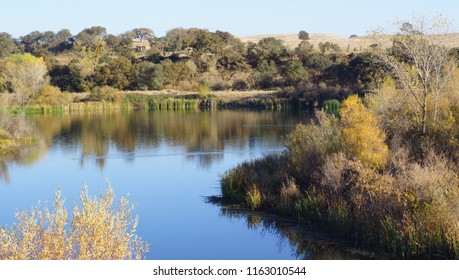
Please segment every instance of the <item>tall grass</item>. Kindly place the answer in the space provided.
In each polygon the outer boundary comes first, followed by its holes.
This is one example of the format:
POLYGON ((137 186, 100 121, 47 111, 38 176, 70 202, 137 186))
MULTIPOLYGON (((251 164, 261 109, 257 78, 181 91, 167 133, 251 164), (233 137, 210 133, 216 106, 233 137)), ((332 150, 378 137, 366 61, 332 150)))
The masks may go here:
POLYGON ((115 206, 114 200, 115 196, 113 190, 109 185, 103 194, 98 197, 91 197, 86 186, 80 194, 80 207, 75 204, 70 218, 65 206, 61 191, 56 192, 52 206, 46 205, 39 205, 28 211, 16 212, 16 223, 9 227, 0 227, 0 259, 29 260, 64 260, 68 259, 93 260, 143 259, 148 251, 148 243, 144 243, 135 233, 139 219, 133 217, 133 207, 126 198, 121 198, 115 206))

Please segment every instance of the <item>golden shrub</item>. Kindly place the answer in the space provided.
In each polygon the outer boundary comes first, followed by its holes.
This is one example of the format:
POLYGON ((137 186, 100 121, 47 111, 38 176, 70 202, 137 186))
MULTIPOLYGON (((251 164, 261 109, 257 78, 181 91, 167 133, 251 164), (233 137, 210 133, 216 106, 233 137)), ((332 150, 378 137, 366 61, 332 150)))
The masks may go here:
POLYGON ((38 92, 38 93, 33 99, 31 102, 33 105, 48 106, 66 106, 70 103, 71 99, 70 94, 61 92, 59 88, 48 84, 45 84, 38 92))
POLYGON ((101 260, 132 259, 143 259, 148 251, 148 243, 144 243, 141 238, 134 234, 137 226, 138 219, 132 217, 133 206, 124 198, 120 199, 117 206, 113 206, 115 196, 110 184, 99 198, 89 196, 87 187, 84 187, 80 195, 81 208, 75 205, 70 220, 62 198, 61 191, 57 191, 51 209, 46 205, 34 207, 29 212, 25 211, 16 213, 17 222, 13 226, 0 228, 0 259, 31 260, 43 259, 50 260, 78 259, 101 260))
POLYGON ((249 207, 253 210, 254 210, 258 209, 261 205, 262 199, 262 195, 259 189, 256 185, 252 185, 248 190, 246 196, 247 203, 249 207))
POLYGON ((352 95, 343 101, 342 107, 340 111, 341 120, 343 125, 342 133, 347 152, 363 163, 376 168, 384 167, 388 160, 388 147, 385 143, 385 133, 380 129, 378 121, 375 115, 371 113, 365 108, 357 95, 352 95))

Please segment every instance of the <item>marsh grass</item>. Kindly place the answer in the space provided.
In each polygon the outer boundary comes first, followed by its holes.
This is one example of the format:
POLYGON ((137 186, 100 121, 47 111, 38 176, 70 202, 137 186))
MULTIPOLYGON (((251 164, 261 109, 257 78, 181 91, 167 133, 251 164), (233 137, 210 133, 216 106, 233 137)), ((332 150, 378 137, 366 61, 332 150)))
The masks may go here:
POLYGON ((153 95, 131 94, 127 94, 124 99, 122 103, 124 108, 131 108, 137 110, 155 110, 168 111, 189 110, 193 111, 197 110, 201 108, 216 108, 218 104, 214 96, 208 95, 192 95, 176 96, 172 97, 165 95, 153 95))
POLYGON ((148 251, 148 243, 144 243, 135 233, 139 218, 133 216, 133 207, 126 198, 119 199, 118 204, 114 203, 115 197, 113 189, 108 185, 105 192, 96 197, 92 197, 88 194, 88 190, 85 186, 80 194, 80 206, 74 205, 71 217, 64 206, 64 201, 60 189, 56 193, 52 205, 41 204, 26 211, 16 212, 16 223, 9 227, 0 227, 0 259, 29 260, 64 260, 68 259, 85 260, 106 260, 143 259, 148 251))

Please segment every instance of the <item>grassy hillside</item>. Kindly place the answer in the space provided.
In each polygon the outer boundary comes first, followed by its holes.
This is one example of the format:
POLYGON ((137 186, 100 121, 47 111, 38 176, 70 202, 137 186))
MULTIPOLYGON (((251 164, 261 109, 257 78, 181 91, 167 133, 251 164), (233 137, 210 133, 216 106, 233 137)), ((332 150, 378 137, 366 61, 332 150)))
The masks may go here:
MULTIPOLYGON (((361 36, 350 38, 343 38, 339 36, 330 34, 326 34, 310 33, 310 38, 309 42, 316 46, 321 42, 329 42, 337 44, 344 51, 359 51, 368 48, 370 45, 375 43, 375 38, 372 36, 361 36)), ((296 34, 262 34, 264 35, 244 36, 237 37, 244 42, 253 42, 255 43, 264 38, 271 37, 282 40, 289 49, 295 49, 301 41, 296 34)), ((459 47, 459 33, 451 33, 440 39, 447 47, 459 47)), ((383 44, 388 46, 390 43, 390 36, 386 36, 378 38, 383 44)), ((438 40, 437 36, 434 40, 438 40)))

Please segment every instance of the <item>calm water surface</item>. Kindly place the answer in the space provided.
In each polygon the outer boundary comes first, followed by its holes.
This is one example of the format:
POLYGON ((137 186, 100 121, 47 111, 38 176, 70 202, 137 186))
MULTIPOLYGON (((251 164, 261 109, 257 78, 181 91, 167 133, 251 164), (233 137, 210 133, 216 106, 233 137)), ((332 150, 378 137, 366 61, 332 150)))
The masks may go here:
POLYGON ((245 160, 256 158, 268 153, 275 153, 283 150, 282 136, 293 130, 296 123, 308 121, 308 116, 302 113, 215 111, 211 112, 123 112, 100 114, 76 114, 60 116, 29 116, 30 125, 40 134, 41 142, 37 147, 17 152, 0 161, 0 224, 13 224, 15 210, 28 209, 39 201, 51 201, 56 190, 61 187, 69 208, 77 198, 83 185, 87 184, 91 193, 95 195, 102 191, 109 180, 118 196, 129 195, 129 200, 136 203, 135 213, 140 217, 138 235, 151 243, 148 259, 262 259, 347 258, 351 257, 338 248, 325 242, 314 241, 306 234, 291 230, 294 225, 280 221, 275 217, 262 216, 257 214, 241 213, 205 202, 207 196, 220 195, 219 180, 221 174, 245 160))

